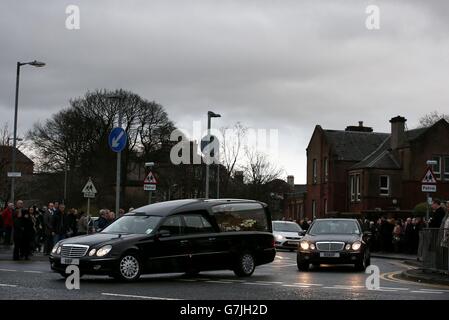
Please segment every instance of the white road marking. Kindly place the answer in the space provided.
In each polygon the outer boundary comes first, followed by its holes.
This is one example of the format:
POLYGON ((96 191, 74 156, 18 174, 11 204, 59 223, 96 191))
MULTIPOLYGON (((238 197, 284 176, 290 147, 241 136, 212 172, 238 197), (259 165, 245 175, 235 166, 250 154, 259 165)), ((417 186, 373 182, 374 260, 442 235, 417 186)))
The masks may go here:
POLYGON ((102 293, 102 295, 109 296, 123 297, 130 298, 148 299, 151 300, 182 300, 180 299, 170 298, 158 297, 144 296, 136 295, 122 294, 106 293, 102 293))
POLYGON ((208 280, 204 282, 213 283, 228 284, 233 283, 228 281, 211 280, 208 280))
POLYGON ((196 282, 199 280, 193 279, 177 279, 178 281, 189 282, 196 282))
POLYGON ((295 285, 299 285, 314 286, 322 286, 324 285, 320 284, 306 283, 294 283, 295 285))
POLYGON ((26 273, 32 273, 41 274, 44 272, 38 271, 22 271, 26 273))
POLYGON ((244 282, 241 284, 252 285, 266 285, 264 286, 268 285, 272 285, 268 283, 264 283, 250 282, 244 282))
POLYGON ((410 291, 413 293, 424 293, 437 294, 441 294, 444 292, 436 291, 424 291, 418 290, 420 291, 415 290, 417 291, 410 291))
POLYGON ((218 279, 221 281, 227 281, 232 282, 239 283, 246 282, 243 280, 228 279, 218 279))
POLYGON ((0 287, 17 287, 17 285, 4 284, 0 284, 0 287))
POLYGON ((306 285, 297 285, 293 284, 289 285, 284 284, 284 285, 281 286, 288 287, 303 288, 310 288, 310 286, 306 285))
POLYGON ((411 289, 409 288, 404 288, 388 287, 380 287, 380 289, 395 290, 400 290, 407 291, 411 289))
POLYGON ((275 284, 283 284, 283 282, 269 281, 257 281, 255 282, 260 283, 275 284))
POLYGON ((281 264, 283 265, 276 264, 276 267, 286 267, 291 266, 295 266, 298 264, 294 263, 296 264, 281 264))
POLYGON ((0 269, 0 271, 11 272, 17 272, 17 270, 9 269, 0 269))
POLYGON ((449 290, 439 289, 420 289, 421 291, 425 291, 440 292, 449 292, 449 290))

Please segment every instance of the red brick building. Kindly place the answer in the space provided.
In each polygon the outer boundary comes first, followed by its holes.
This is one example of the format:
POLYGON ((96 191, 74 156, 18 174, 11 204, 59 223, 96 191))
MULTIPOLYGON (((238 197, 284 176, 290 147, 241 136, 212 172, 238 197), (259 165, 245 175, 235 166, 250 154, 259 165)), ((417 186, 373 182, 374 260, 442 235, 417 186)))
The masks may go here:
POLYGON ((436 198, 449 199, 449 123, 442 119, 430 127, 411 130, 406 130, 406 119, 399 116, 390 120, 391 126, 391 133, 375 133, 371 127, 364 127, 361 121, 358 126, 350 126, 344 130, 326 130, 317 125, 307 148, 307 187, 306 212, 308 217, 318 217, 336 213, 360 213, 371 211, 411 210, 419 203, 425 201, 425 196, 421 189, 421 181, 425 172, 427 160, 438 160, 433 169, 438 178, 436 198))

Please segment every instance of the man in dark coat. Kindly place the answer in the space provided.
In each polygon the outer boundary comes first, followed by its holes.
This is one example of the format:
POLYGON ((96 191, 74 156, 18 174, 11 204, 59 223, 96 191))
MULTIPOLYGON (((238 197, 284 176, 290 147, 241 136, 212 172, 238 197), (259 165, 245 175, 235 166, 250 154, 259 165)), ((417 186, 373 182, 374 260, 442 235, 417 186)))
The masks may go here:
POLYGON ((444 209, 441 205, 441 201, 437 199, 434 199, 432 203, 433 216, 430 222, 429 227, 430 228, 440 228, 441 225, 446 213, 444 209))
POLYGON ((49 203, 48 208, 44 208, 43 213, 43 223, 44 245, 44 254, 46 255, 50 255, 51 250, 54 244, 53 242, 52 229, 52 216, 54 211, 54 207, 53 203, 49 203))
POLYGON ((16 210, 13 215, 13 226, 13 240, 14 244, 13 253, 13 260, 20 260, 21 253, 21 249, 23 242, 24 226, 22 214, 22 210, 16 210))
POLYGON ((60 203, 59 208, 54 213, 52 217, 52 230, 53 240, 54 244, 55 244, 61 240, 65 239, 67 237, 68 227, 68 220, 67 215, 65 211, 65 205, 60 203))

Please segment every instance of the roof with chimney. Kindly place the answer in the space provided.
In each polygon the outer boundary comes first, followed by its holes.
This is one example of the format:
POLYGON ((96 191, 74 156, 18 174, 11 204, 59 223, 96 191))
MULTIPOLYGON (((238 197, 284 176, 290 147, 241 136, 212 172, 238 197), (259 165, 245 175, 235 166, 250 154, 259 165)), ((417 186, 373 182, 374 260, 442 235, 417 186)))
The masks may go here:
MULTIPOLYGON (((384 169, 400 169, 399 161, 395 157, 391 149, 391 133, 383 133, 373 132, 372 128, 363 126, 363 122, 359 122, 359 126, 349 126, 344 130, 334 130, 324 129, 323 132, 326 139, 338 160, 347 161, 352 161, 357 162, 351 169, 373 168, 384 169)), ((405 131, 405 136, 408 143, 419 138, 431 128, 442 123, 449 126, 449 123, 443 119, 441 119, 433 125, 429 127, 419 128, 405 131)), ((390 122, 406 122, 405 118, 398 116, 391 119, 390 122)))

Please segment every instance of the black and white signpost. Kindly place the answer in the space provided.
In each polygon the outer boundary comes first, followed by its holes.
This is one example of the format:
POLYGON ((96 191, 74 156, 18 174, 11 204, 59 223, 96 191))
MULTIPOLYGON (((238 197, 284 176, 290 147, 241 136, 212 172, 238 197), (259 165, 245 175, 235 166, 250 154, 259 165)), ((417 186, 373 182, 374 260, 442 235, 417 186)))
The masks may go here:
POLYGON ((85 198, 87 198, 87 235, 89 232, 90 212, 90 199, 95 198, 97 191, 90 177, 89 179, 82 191, 82 194, 83 192, 85 198))
POLYGON ((429 194, 434 193, 438 190, 436 185, 437 181, 433 172, 430 166, 434 163, 431 161, 427 161, 428 169, 427 167, 426 172, 422 180, 422 192, 426 192, 426 224, 428 228, 428 224, 430 216, 430 204, 431 198, 429 194))

